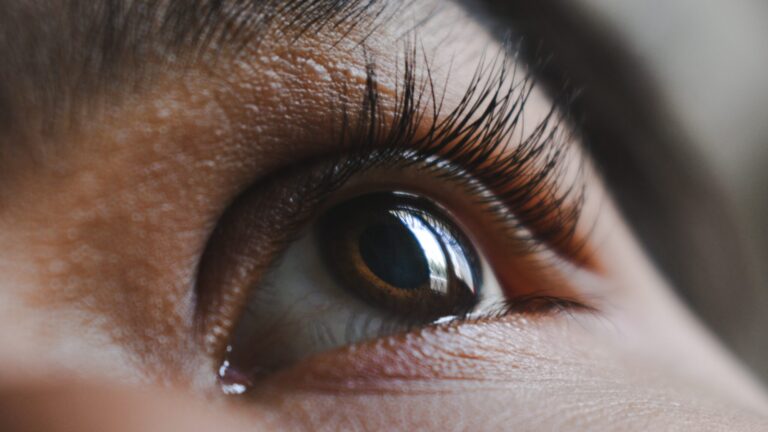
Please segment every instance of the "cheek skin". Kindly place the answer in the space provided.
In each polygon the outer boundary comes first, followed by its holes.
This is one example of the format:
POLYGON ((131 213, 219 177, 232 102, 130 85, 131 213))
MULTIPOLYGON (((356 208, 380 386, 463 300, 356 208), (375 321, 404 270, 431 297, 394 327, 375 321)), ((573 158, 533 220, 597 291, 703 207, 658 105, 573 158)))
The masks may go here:
POLYGON ((480 322, 442 330, 427 330, 411 336, 392 339, 324 355, 276 378, 267 384, 242 407, 229 407, 145 386, 139 391, 73 381, 36 381, 39 377, 15 383, 0 379, 0 425, 5 430, 57 430, 62 425, 77 425, 77 430, 224 430, 231 431, 274 430, 433 430, 601 431, 694 430, 762 431, 768 427, 768 421, 754 412, 733 406, 688 383, 679 381, 661 369, 623 354, 609 343, 617 336, 606 333, 604 323, 590 321, 594 317, 577 317, 579 321, 565 321, 554 316, 489 323, 480 322), (135 415, 123 418, 127 411, 135 415))
POLYGON ((735 408, 708 391, 615 349, 615 334, 594 317, 582 316, 575 320, 542 316, 528 319, 509 319, 501 322, 466 324, 439 330, 425 330, 418 334, 384 340, 320 356, 278 376, 251 395, 248 403, 281 414, 280 419, 296 430, 338 430, 351 429, 382 430, 591 430, 716 430, 727 425, 728 430, 757 430, 768 425, 768 421, 747 410, 735 408))

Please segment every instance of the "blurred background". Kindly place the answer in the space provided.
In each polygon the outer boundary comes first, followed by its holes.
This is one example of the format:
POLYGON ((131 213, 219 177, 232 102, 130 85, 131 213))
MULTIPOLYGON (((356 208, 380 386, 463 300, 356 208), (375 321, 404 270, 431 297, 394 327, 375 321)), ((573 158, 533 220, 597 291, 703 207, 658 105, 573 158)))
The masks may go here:
MULTIPOLYGON (((622 42, 643 65, 669 107, 669 112, 687 136, 691 150, 701 156, 698 161, 720 187, 731 209, 738 239, 746 249, 744 256, 747 285, 741 282, 715 288, 689 289, 682 293, 713 330, 768 383, 768 338, 763 330, 768 329, 768 149, 768 3, 764 0, 572 0, 598 23, 604 26, 622 42)), ((709 269, 701 269, 703 275, 709 269)))

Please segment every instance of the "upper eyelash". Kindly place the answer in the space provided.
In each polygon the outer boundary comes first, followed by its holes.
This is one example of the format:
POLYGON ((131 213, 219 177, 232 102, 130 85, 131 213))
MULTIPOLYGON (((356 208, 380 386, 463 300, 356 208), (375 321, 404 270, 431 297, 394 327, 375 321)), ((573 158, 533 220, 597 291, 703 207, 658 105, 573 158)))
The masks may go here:
POLYGON ((564 111, 558 108, 565 103, 556 99, 547 115, 522 142, 510 142, 510 137, 522 125, 521 120, 528 99, 536 84, 531 72, 522 72, 514 61, 516 49, 508 42, 501 53, 489 61, 481 60, 458 106, 444 114, 443 95, 438 92, 428 62, 418 63, 415 44, 407 45, 402 76, 397 78, 394 103, 395 111, 387 121, 382 114, 376 64, 369 58, 366 68, 366 92, 357 113, 353 116, 343 109, 339 137, 343 148, 350 151, 329 170, 327 185, 339 186, 352 176, 370 167, 396 162, 422 165, 437 175, 462 183, 472 191, 480 192, 479 187, 494 193, 492 199, 482 198, 480 202, 500 223, 511 227, 516 233, 531 232, 531 238, 525 239, 532 245, 544 244, 558 251, 568 251, 569 258, 580 257, 584 244, 575 236, 586 197, 586 185, 582 178, 583 159, 578 159, 579 171, 575 177, 566 179, 564 171, 568 155, 580 155, 570 147, 575 141, 575 129, 564 111), (419 67, 423 68, 424 79, 419 80, 419 67))

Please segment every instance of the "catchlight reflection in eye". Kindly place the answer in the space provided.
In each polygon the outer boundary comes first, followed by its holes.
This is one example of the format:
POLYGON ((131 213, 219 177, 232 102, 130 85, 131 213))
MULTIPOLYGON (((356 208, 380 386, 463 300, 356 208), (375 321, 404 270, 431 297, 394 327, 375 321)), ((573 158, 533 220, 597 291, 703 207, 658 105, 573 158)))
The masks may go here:
POLYGON ((336 276, 342 286, 374 307, 384 309, 394 314, 424 321, 466 313, 475 306, 481 284, 479 261, 470 243, 439 209, 429 201, 407 193, 378 193, 354 199, 329 211, 318 224, 320 250, 330 271, 336 276))
POLYGON ((503 295, 488 267, 478 254, 468 237, 461 231, 444 210, 430 200, 413 194, 398 192, 380 192, 357 197, 337 205, 317 219, 307 234, 290 246, 280 263, 253 293, 231 339, 220 375, 225 392, 241 393, 261 377, 313 354, 350 344, 388 335, 422 325, 469 315, 483 306, 503 301, 503 295))

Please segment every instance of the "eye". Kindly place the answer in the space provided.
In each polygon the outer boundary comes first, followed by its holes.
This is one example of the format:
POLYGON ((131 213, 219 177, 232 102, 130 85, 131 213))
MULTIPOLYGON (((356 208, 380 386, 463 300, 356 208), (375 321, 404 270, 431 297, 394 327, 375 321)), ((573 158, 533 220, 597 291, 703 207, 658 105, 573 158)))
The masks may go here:
POLYGON ((421 106, 420 89, 430 88, 417 82, 408 65, 392 117, 380 117, 374 78, 370 78, 360 125, 350 126, 340 136, 351 136, 339 156, 313 158, 282 170, 258 182, 232 204, 221 217, 201 259, 197 280, 198 314, 206 348, 217 363, 219 379, 225 393, 243 393, 269 375, 325 351, 423 327, 470 319, 493 319, 513 313, 536 313, 584 306, 569 281, 589 271, 579 221, 584 201, 583 164, 573 144, 572 131, 554 109, 545 108, 532 118, 538 123, 523 135, 524 106, 533 89, 530 80, 515 81, 517 74, 500 59, 496 68, 481 68, 455 110, 441 114, 437 92, 431 92, 432 106, 421 106))
POLYGON ((469 239, 437 204, 422 196, 403 192, 377 192, 349 199, 332 207, 311 223, 306 233, 289 248, 278 264, 251 296, 229 343, 224 364, 220 371, 224 391, 234 393, 242 391, 261 377, 315 353, 407 330, 416 326, 468 316, 499 304, 504 298, 487 266, 469 239))

